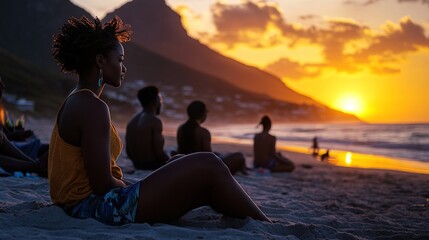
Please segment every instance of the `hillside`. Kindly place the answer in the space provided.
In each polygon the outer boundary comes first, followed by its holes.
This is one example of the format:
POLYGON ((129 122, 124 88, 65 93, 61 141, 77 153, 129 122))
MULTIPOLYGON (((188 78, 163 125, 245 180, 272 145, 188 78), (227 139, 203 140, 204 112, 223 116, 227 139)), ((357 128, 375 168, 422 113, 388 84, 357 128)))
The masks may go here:
MULTIPOLYGON (((135 96, 139 88, 150 84, 159 86, 164 95, 165 109, 162 116, 166 121, 183 121, 186 106, 191 100, 200 99, 206 102, 211 112, 211 119, 232 122, 253 122, 262 114, 271 114, 273 118, 283 122, 295 121, 359 121, 355 116, 335 111, 289 89, 278 79, 260 70, 229 59, 213 51, 187 36, 176 13, 166 6, 163 0, 141 0, 128 3, 120 9, 129 9, 130 4, 136 4, 134 9, 123 12, 125 21, 131 16, 136 16, 128 22, 134 25, 132 42, 125 44, 127 73, 122 89, 107 88, 102 97, 111 104, 113 118, 123 123, 133 114, 140 109, 135 96), (309 101, 288 101, 271 97, 274 90, 287 99, 296 96, 309 101), (140 36, 147 36, 151 41, 139 41, 140 36), (201 69, 197 62, 208 64, 205 69, 201 69), (248 88, 256 83, 259 92, 248 88), (160 46, 165 46, 165 52, 161 52, 160 46), (173 51, 175 47, 182 50, 178 52, 173 51), (234 71, 227 70, 233 65, 234 71), (274 88, 273 92, 265 87, 274 88), (146 7, 153 7, 150 12, 146 7), (190 58, 195 64, 190 64, 190 58), (159 19, 160 15, 166 19, 159 19), (183 43, 183 47, 177 43, 183 43)), ((0 2, 0 24, 3 30, 0 36, 0 48, 5 49, 0 56, 2 62, 0 74, 8 85, 7 92, 22 96, 35 101, 37 114, 56 112, 59 104, 73 85, 72 76, 66 76, 59 73, 58 68, 51 56, 51 37, 70 16, 90 16, 87 12, 67 1, 57 0, 50 1, 34 0, 21 0, 14 2, 0 2)))
POLYGON ((135 96, 140 88, 146 85, 155 85, 159 87, 163 96, 164 106, 162 117, 168 121, 183 121, 186 117, 186 106, 193 100, 202 100, 207 103, 210 113, 210 121, 216 122, 221 121, 236 122, 257 122, 262 114, 269 114, 278 122, 314 122, 337 121, 359 121, 355 116, 343 113, 327 108, 323 108, 310 105, 290 103, 274 99, 264 94, 255 94, 239 88, 210 75, 201 72, 179 63, 132 43, 125 44, 126 56, 125 62, 128 69, 126 76, 121 88, 116 89, 106 88, 104 96, 113 103, 112 114, 126 121, 128 117, 141 109, 135 96))
MULTIPOLYGON (((55 114, 59 106, 64 98, 73 86, 74 81, 67 79, 63 76, 57 75, 53 73, 47 72, 40 68, 32 64, 22 60, 0 48, 0 75, 6 86, 5 93, 14 95, 18 98, 25 98, 36 102, 34 115, 46 116, 55 114)), ((13 111, 13 105, 9 104, 10 111, 13 111)))
POLYGON ((125 22, 129 23, 134 29, 133 38, 133 42, 173 60, 204 73, 211 75, 228 82, 242 89, 252 92, 266 94, 276 99, 301 104, 305 103, 311 105, 322 106, 321 104, 306 96, 300 94, 290 89, 278 78, 255 67, 249 66, 224 56, 214 51, 192 38, 188 36, 181 22, 179 15, 167 6, 164 0, 135 0, 124 5, 108 15, 103 19, 109 19, 116 15, 120 16, 125 22))
POLYGON ((58 71, 55 61, 51 58, 51 52, 52 34, 56 32, 66 21, 71 16, 91 16, 89 13, 66 0, 51 0, 47 1, 39 0, 19 0, 15 1, 0 1, 0 29, 2 29, 0 36, 0 47, 9 51, 18 57, 26 60, 44 68, 48 68, 53 71, 58 71))

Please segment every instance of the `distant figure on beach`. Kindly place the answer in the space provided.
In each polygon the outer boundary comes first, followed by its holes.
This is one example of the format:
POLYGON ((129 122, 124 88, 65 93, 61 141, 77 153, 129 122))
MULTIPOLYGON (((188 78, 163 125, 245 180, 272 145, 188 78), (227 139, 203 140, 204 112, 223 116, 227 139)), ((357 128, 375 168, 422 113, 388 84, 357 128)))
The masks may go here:
POLYGON ((276 137, 269 133, 272 123, 270 118, 266 115, 261 118, 260 123, 263 127, 262 132, 254 135, 254 140, 253 150, 254 152, 254 168, 263 168, 271 170, 271 172, 292 172, 295 168, 294 163, 279 152, 276 152, 276 137))
MULTIPOLYGON (((188 120, 178 128, 177 135, 178 153, 182 154, 186 154, 198 152, 213 152, 211 146, 211 135, 208 129, 201 127, 201 124, 206 120, 208 111, 205 104, 201 101, 194 101, 189 104, 187 108, 188 120)), ((228 154, 214 153, 219 156, 228 167, 233 175, 238 171, 244 174, 248 174, 245 163, 245 158, 243 154, 239 152, 236 152, 228 154)))
POLYGON ((329 154, 330 150, 328 148, 325 153, 321 155, 321 161, 323 161, 329 159, 330 155, 329 154))
POLYGON ((318 139, 317 137, 314 137, 312 141, 312 146, 309 148, 312 149, 312 155, 314 156, 318 156, 320 148, 319 150, 318 139))
POLYGON ((140 113, 136 114, 128 124, 126 130, 125 140, 126 142, 126 152, 128 156, 132 161, 135 168, 137 169, 154 170, 164 165, 169 158, 169 157, 164 151, 164 138, 162 134, 163 128, 162 121, 156 116, 160 114, 161 108, 161 99, 158 88, 154 86, 147 86, 138 91, 138 99, 143 109, 140 113))
POLYGON ((12 144, 26 155, 31 158, 35 159, 40 157, 48 153, 49 144, 42 144, 39 138, 35 136, 32 130, 25 130, 24 125, 25 120, 23 115, 18 119, 14 122, 7 113, 3 105, 3 100, 2 96, 5 89, 5 85, 0 76, 0 129, 5 135, 10 142, 12 144))
POLYGON ((122 169, 116 164, 122 148, 122 141, 111 121, 109 107, 100 97, 105 86, 119 87, 127 70, 124 64, 125 53, 122 43, 130 40, 131 30, 129 25, 124 25, 117 15, 103 25, 98 18, 91 20, 85 17, 77 18, 71 17, 53 37, 53 56, 61 66, 61 71, 78 74, 78 81, 75 88, 64 101, 58 112, 52 132, 49 156, 49 182, 51 201, 71 216, 79 219, 92 218, 105 224, 118 225, 135 222, 140 223, 164 223, 179 219, 182 215, 195 208, 206 205, 227 216, 241 218, 250 217, 259 220, 271 222, 235 180, 224 163, 212 153, 197 153, 180 157, 164 165, 136 183, 131 183, 123 179, 122 169))

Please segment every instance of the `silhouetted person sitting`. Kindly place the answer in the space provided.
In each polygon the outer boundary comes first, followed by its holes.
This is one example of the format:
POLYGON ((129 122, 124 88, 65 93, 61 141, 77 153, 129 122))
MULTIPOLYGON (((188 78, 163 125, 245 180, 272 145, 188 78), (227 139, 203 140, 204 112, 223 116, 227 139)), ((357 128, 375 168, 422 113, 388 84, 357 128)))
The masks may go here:
POLYGON ((169 158, 169 156, 163 151, 164 143, 164 138, 162 134, 163 128, 162 121, 156 116, 160 114, 161 106, 161 100, 158 89, 153 86, 149 86, 141 89, 138 93, 138 98, 143 108, 141 112, 134 116, 127 126, 125 139, 126 141, 126 151, 128 156, 132 161, 136 169, 154 170, 164 165, 169 158))
MULTIPOLYGON (((188 120, 178 128, 177 135, 178 153, 183 154, 187 154, 197 152, 213 152, 211 146, 211 135, 208 129, 199 126, 206 120, 208 111, 204 103, 200 101, 194 101, 189 104, 187 108, 188 120)), ((247 174, 246 170, 245 159, 242 153, 238 152, 233 153, 224 155, 225 154, 214 153, 219 156, 228 167, 232 174, 240 170, 243 174, 247 174)))
POLYGON ((293 162, 283 156, 278 152, 276 152, 276 137, 268 133, 270 132, 271 126, 271 119, 267 116, 263 116, 260 123, 263 127, 262 133, 255 134, 254 139, 254 143, 253 147, 254 153, 254 168, 265 168, 271 170, 271 172, 290 172, 294 170, 295 166, 293 162))

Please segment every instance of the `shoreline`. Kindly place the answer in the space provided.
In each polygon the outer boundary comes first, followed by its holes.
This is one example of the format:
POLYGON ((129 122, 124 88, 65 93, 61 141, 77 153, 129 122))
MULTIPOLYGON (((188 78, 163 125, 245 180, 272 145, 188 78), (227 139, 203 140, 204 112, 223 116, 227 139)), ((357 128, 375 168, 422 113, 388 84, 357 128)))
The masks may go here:
MULTIPOLYGON (((356 168, 380 170, 386 170, 420 174, 429 174, 429 163, 411 159, 403 159, 371 154, 355 153, 357 152, 330 149, 330 156, 325 162, 338 167, 356 168)), ((319 157, 313 157, 308 149, 304 147, 277 145, 277 151, 285 151, 286 155, 291 152, 311 156, 315 161, 322 162, 319 157)), ((213 144, 232 144, 245 145, 252 148, 252 142, 247 139, 238 140, 233 138, 223 137, 218 137, 214 136, 212 140, 213 144)), ((323 153, 327 149, 322 149, 319 151, 323 153)))
MULTIPOLYGON (((413 159, 397 158, 385 156, 332 149, 330 151, 330 158, 326 162, 335 166, 351 168, 357 168, 381 170, 388 170, 405 172, 419 174, 429 174, 429 163, 413 159)), ((248 139, 238 139, 226 137, 212 136, 213 149, 217 151, 216 145, 221 145, 225 148, 230 150, 226 152, 231 152, 238 151, 234 148, 241 148, 240 145, 243 145, 251 149, 244 150, 250 152, 246 156, 246 163, 249 167, 252 166, 253 157, 252 152, 252 142, 248 139)), ((30 118, 27 122, 26 127, 33 130, 38 137, 43 141, 41 142, 49 143, 50 136, 54 122, 54 119, 36 119, 30 118)), ((176 126, 168 124, 164 127, 165 145, 165 149, 175 149, 177 145, 175 137, 176 126)), ((277 151, 286 151, 286 156, 292 152, 311 156, 308 148, 302 147, 277 144, 277 151)), ((117 127, 117 129, 124 141, 125 127, 117 127)), ((316 162, 320 162, 320 160, 316 158, 311 158, 316 162)), ((323 153, 326 149, 321 148, 319 152, 323 153)), ((123 150, 122 156, 126 158, 126 155, 123 150)))

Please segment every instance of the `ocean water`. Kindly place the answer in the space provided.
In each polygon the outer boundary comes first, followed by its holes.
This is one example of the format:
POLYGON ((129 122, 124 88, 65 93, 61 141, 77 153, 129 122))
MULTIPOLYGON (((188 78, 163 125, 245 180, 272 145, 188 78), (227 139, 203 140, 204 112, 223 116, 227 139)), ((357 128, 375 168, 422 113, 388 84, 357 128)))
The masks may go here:
MULTIPOLYGON (((395 158, 416 160, 429 163, 429 124, 274 124, 270 134, 277 135, 277 146, 293 146, 310 148, 313 137, 317 136, 319 141, 319 148, 326 149, 349 151, 359 153, 391 157, 395 158)), ((234 139, 240 141, 250 143, 255 133, 260 132, 263 127, 260 126, 246 124, 236 125, 210 127, 211 135, 234 139)))

